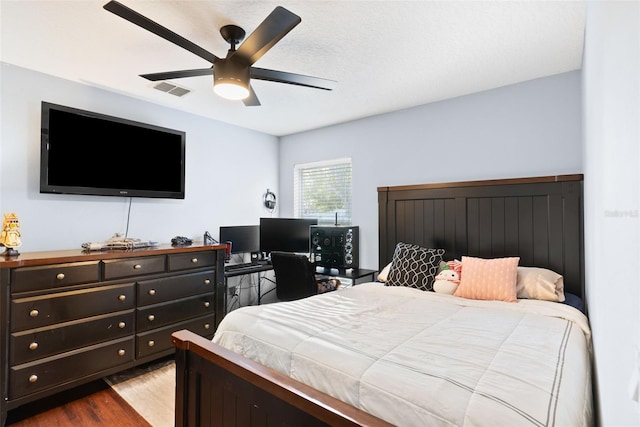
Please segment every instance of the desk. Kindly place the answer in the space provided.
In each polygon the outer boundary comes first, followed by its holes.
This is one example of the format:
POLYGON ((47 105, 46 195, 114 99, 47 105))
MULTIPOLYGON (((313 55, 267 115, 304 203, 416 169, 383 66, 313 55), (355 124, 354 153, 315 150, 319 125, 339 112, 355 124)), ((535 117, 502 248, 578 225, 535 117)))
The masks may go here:
MULTIPOLYGON (((228 293, 227 278, 253 274, 273 270, 273 265, 266 263, 260 263, 258 264, 251 264, 243 265, 240 267, 235 267, 232 265, 225 266, 224 278, 225 298, 225 313, 228 307, 227 304, 228 293)), ((261 302, 261 278, 258 276, 257 287, 257 294, 258 306, 261 302)))
MULTIPOLYGON (((340 269, 321 267, 316 267, 316 274, 318 278, 327 277, 335 277, 350 280, 353 285, 364 282, 370 282, 375 281, 375 275, 378 270, 364 269, 340 269)), ((262 263, 258 264, 248 264, 241 267, 225 266, 224 280, 225 284, 225 311, 227 307, 228 290, 227 283, 228 278, 265 272, 273 270, 272 264, 262 263)), ((260 305, 262 296, 261 291, 261 282, 262 278, 258 276, 257 287, 258 294, 257 299, 258 305, 260 305)))
MULTIPOLYGON (((365 269, 349 269, 345 270, 332 268, 322 267, 316 267, 316 274, 322 277, 322 276, 342 278, 351 280, 353 285, 358 284, 358 279, 366 279, 366 281, 371 282, 375 281, 375 273, 377 273, 377 270, 365 269)), ((365 280, 360 281, 365 283, 365 280)))

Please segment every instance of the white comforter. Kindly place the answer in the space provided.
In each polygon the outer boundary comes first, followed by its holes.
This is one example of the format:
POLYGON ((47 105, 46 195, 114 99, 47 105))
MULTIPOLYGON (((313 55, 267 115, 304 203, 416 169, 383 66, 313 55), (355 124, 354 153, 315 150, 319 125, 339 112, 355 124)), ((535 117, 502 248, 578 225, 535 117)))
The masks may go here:
POLYGON ((516 303, 471 300, 401 287, 386 287, 378 283, 369 283, 296 301, 241 308, 228 314, 219 327, 212 341, 312 386, 350 404, 399 426, 592 426, 591 355, 590 331, 586 317, 576 309, 563 304, 521 299, 516 303))

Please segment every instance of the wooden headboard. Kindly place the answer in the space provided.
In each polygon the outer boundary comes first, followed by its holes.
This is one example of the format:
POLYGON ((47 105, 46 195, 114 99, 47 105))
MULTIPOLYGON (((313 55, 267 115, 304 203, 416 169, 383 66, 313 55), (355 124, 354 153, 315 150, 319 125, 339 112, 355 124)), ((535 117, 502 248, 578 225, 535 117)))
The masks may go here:
POLYGON ((583 186, 583 174, 527 178, 384 187, 378 187, 379 211, 379 269, 390 262, 397 242, 411 243, 426 247, 446 249, 445 259, 459 259, 463 255, 490 258, 509 256, 520 256, 520 266, 536 266, 550 269, 564 276, 565 290, 584 299, 583 186))

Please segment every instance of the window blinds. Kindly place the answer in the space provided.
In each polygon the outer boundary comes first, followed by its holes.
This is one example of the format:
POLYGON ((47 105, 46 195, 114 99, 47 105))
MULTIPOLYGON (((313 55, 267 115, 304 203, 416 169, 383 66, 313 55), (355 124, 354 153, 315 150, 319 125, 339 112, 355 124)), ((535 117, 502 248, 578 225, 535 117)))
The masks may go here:
POLYGON ((352 166, 350 158, 322 162, 296 165, 294 169, 294 210, 297 218, 317 218, 320 224, 332 224, 336 222, 342 225, 351 224, 352 214, 352 199, 351 195, 352 189, 351 179, 352 175, 352 166))

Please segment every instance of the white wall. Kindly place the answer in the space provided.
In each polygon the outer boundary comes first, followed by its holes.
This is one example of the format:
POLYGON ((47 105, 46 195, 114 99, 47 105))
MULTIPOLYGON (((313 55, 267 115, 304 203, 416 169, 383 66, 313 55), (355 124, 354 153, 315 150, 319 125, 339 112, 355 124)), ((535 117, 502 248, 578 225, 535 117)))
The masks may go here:
POLYGON ((409 109, 281 138, 280 165, 280 216, 293 216, 293 169, 295 164, 351 156, 353 164, 353 224, 360 226, 360 267, 378 269, 378 214, 377 187, 381 186, 582 173, 581 114, 581 74, 576 71, 409 109))
MULTIPOLYGON (((201 240, 206 229, 217 238, 219 225, 258 224, 259 217, 271 215, 262 204, 262 197, 268 187, 278 193, 278 138, 273 136, 229 125, 213 120, 181 112, 100 89, 65 80, 2 63, 0 154, 0 212, 16 212, 20 217, 22 240, 20 251, 79 249, 83 242, 105 240, 113 234, 126 232, 129 198, 43 194, 39 193, 40 138, 40 116, 41 100, 186 131, 186 196, 184 200, 169 200, 133 198, 128 233, 130 237, 167 243, 177 234, 201 240)), ((163 173, 152 165, 129 165, 123 152, 121 173, 126 173, 126 167, 147 167, 150 173, 163 173)), ((92 165, 86 165, 89 174, 92 165)))
POLYGON ((585 181, 585 241, 587 298, 593 335, 599 401, 602 426, 639 426, 640 422, 637 402, 631 399, 630 391, 634 372, 638 373, 639 335, 640 221, 639 203, 640 199, 640 37, 640 2, 609 1, 605 2, 588 2, 585 51, 583 69, 585 181))

